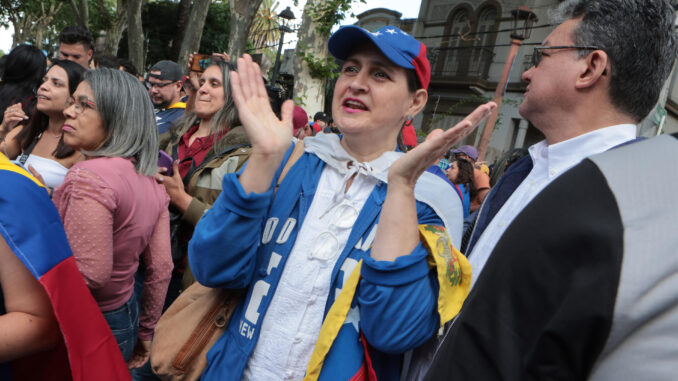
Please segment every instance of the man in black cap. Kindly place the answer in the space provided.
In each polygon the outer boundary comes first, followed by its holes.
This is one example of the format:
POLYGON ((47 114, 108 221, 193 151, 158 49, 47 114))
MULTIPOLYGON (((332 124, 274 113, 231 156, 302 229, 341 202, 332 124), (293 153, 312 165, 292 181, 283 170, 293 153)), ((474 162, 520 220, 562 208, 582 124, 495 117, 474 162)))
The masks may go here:
POLYGON ((182 73, 180 67, 175 62, 167 60, 162 60, 155 64, 149 71, 146 83, 152 102, 156 108, 156 118, 159 134, 165 133, 169 128, 172 122, 184 114, 186 104, 180 101, 180 93, 182 86, 182 73))
POLYGON ((329 121, 329 117, 324 112, 320 111, 314 115, 314 122, 312 126, 316 133, 320 132, 331 133, 331 131, 328 125, 329 121))

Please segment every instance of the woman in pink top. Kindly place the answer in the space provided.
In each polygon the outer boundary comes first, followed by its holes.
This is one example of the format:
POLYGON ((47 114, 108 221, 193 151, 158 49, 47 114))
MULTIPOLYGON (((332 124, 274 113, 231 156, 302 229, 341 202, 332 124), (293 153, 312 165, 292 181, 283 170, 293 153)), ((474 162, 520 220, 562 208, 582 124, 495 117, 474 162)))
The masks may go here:
POLYGON ((62 185, 54 191, 54 201, 61 215, 77 264, 111 329, 130 368, 136 368, 147 360, 154 327, 160 316, 172 269, 169 240, 168 197, 163 186, 156 183, 152 176, 156 172, 158 147, 156 126, 151 102, 142 84, 129 74, 113 69, 98 69, 85 74, 64 113, 66 120, 63 129, 65 143, 84 154, 88 160, 79 162, 70 169, 62 185), (147 276, 139 304, 134 295, 134 275, 138 266, 142 257, 147 276))

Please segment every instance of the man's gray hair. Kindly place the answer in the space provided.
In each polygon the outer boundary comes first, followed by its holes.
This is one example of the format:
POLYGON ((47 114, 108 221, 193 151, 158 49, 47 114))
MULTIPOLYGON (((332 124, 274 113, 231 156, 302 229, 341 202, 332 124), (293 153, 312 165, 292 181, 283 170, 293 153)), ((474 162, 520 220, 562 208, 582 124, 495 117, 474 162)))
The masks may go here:
MULTIPOLYGON (((657 102, 663 85, 669 74, 676 58, 677 41, 674 24, 675 12, 669 0, 567 0, 560 5, 554 15, 555 21, 559 23, 571 19, 583 17, 571 36, 575 45, 595 46, 606 52, 611 64, 610 97, 613 104, 621 111, 627 113, 639 122, 647 116, 657 102)), ((583 57, 589 55, 591 50, 582 50, 578 53, 583 57)))
POLYGON ((89 84, 93 91, 97 109, 103 121, 103 125, 107 135, 106 141, 98 150, 84 153, 93 156, 122 157, 135 159, 135 169, 140 174, 150 176, 157 172, 158 148, 158 135, 153 106, 145 88, 137 78, 123 71, 107 68, 99 68, 85 73, 82 79, 89 84))
MULTIPOLYGON (((219 139, 219 135, 226 130, 240 125, 238 112, 233 99, 230 83, 230 70, 236 70, 232 64, 222 60, 216 60, 209 66, 216 66, 220 68, 222 75, 222 81, 225 101, 224 106, 215 113, 211 120, 210 131, 214 138, 213 151, 218 152, 225 147, 225 143, 224 139, 219 139)), ((185 113, 181 118, 177 120, 176 126, 172 126, 173 134, 180 137, 184 135, 199 120, 195 113, 185 113)))

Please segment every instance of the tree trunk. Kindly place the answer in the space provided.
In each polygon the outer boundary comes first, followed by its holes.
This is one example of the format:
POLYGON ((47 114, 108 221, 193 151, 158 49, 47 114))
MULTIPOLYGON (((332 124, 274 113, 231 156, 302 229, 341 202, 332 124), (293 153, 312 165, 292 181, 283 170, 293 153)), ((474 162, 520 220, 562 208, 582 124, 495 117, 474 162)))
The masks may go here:
POLYGON ((145 64, 144 43, 144 37, 141 17, 144 0, 128 0, 127 7, 127 22, 128 20, 127 36, 129 56, 129 59, 140 72, 144 71, 145 64))
POLYGON ((104 51, 110 54, 117 55, 119 44, 123 33, 127 27, 127 0, 117 0, 116 13, 108 31, 106 31, 106 42, 104 51))
POLYGON ((189 54, 198 50, 207 14, 209 8, 210 0, 194 0, 189 17, 186 32, 184 35, 181 45, 180 53, 177 62, 181 68, 185 68, 188 62, 189 54))
MULTIPOLYGON (((294 86, 294 92, 293 96, 295 103, 302 104, 309 114, 313 115, 318 111, 323 111, 324 105, 326 79, 320 79, 311 77, 308 65, 303 61, 301 57, 295 55, 293 64, 295 81, 294 86)), ((309 53, 316 59, 323 59, 328 56, 327 43, 328 36, 322 35, 318 31, 318 23, 314 21, 309 13, 309 8, 326 3, 328 0, 308 0, 304 8, 301 25, 298 34, 298 38, 297 47, 305 47, 305 53, 309 53)))
POLYGON ((87 0, 71 0, 70 3, 79 25, 88 28, 89 17, 88 2, 87 0))
POLYGON ((230 56, 235 59, 243 54, 246 49, 251 25, 262 0, 229 0, 230 16, 230 31, 228 48, 230 56))
POLYGON ((52 21, 61 8, 63 3, 56 4, 55 0, 51 0, 49 4, 49 9, 45 10, 45 2, 41 3, 41 15, 34 25, 35 31, 35 46, 40 49, 44 48, 43 47, 43 41, 44 33, 52 22, 52 21))
POLYGON ((178 6, 177 12, 176 25, 177 28, 172 44, 170 56, 175 61, 179 59, 183 39, 186 32, 186 28, 191 8, 191 0, 181 0, 178 6))

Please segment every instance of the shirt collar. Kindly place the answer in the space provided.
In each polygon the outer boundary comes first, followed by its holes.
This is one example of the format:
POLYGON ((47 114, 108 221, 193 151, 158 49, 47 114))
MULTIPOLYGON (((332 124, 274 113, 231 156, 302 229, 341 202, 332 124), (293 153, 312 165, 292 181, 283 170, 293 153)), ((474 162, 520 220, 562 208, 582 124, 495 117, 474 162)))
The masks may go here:
POLYGON ((552 145, 548 145, 545 140, 529 147, 528 151, 535 165, 542 160, 546 160, 548 171, 548 177, 553 178, 577 164, 585 158, 592 155, 604 152, 623 143, 636 138, 636 126, 632 124, 621 124, 598 129, 552 145))
POLYGON ((349 169, 349 163, 359 164, 364 169, 359 172, 365 175, 374 177, 382 181, 386 182, 389 166, 404 153, 393 151, 387 151, 374 160, 365 163, 361 163, 350 155, 341 144, 339 136, 335 134, 330 134, 320 133, 315 136, 304 138, 305 151, 314 154, 327 164, 338 170, 341 174, 346 174, 349 169))

